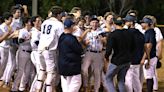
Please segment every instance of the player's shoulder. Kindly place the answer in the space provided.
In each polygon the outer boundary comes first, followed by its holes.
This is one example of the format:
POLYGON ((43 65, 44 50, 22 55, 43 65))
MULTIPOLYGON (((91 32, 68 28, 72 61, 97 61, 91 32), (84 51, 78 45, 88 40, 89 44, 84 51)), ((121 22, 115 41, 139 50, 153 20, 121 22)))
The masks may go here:
POLYGON ((0 28, 2 28, 6 27, 6 26, 3 22, 1 25, 0 23, 0 28))
POLYGON ((62 25, 63 23, 62 22, 58 20, 47 19, 45 20, 44 20, 42 24, 51 24, 58 25, 62 25))
POLYGON ((160 29, 157 27, 155 27, 154 30, 156 32, 160 32, 160 29))
POLYGON ((28 33, 27 29, 23 28, 19 30, 19 33, 28 33))

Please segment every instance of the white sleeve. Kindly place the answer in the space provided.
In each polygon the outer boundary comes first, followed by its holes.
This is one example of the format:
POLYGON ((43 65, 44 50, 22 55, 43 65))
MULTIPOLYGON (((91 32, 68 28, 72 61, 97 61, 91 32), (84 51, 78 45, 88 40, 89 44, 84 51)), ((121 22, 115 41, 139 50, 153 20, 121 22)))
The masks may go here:
POLYGON ((60 36, 64 31, 64 26, 61 22, 61 25, 58 25, 61 27, 58 28, 57 33, 58 37, 60 37, 60 36))
POLYGON ((123 26, 124 29, 128 29, 128 26, 126 25, 123 26))
POLYGON ((18 38, 24 38, 23 33, 23 32, 24 31, 20 30, 18 38))
POLYGON ((141 25, 137 23, 135 23, 135 28, 137 29, 143 34, 146 32, 143 30, 141 25))
POLYGON ((156 33, 156 40, 157 42, 163 39, 163 37, 161 32, 159 28, 155 27, 154 29, 156 33))
POLYGON ((75 31, 73 33, 74 36, 79 37, 83 34, 82 33, 81 29, 77 27, 75 31))

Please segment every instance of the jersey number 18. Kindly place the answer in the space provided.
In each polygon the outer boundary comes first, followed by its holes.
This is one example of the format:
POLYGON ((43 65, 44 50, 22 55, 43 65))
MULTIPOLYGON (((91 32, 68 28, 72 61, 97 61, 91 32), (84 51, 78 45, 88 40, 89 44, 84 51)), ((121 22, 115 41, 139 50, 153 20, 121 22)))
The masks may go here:
POLYGON ((49 26, 45 25, 44 24, 43 33, 44 34, 50 34, 52 26, 53 25, 47 25, 49 26))

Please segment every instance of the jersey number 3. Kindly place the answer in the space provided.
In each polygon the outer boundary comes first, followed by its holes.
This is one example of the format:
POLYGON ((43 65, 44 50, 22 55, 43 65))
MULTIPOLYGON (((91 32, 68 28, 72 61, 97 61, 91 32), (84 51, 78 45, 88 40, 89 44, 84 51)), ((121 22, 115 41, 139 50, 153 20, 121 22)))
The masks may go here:
POLYGON ((45 25, 44 24, 43 33, 44 34, 50 34, 52 26, 53 25, 47 25, 49 26, 45 25))

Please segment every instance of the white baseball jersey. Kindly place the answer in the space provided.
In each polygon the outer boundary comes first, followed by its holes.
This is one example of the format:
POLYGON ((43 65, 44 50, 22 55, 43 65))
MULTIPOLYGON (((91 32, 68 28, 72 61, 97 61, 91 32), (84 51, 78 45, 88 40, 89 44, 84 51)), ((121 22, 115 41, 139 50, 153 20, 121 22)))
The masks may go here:
POLYGON ((58 21, 56 18, 52 18, 52 17, 48 19, 43 22, 41 26, 41 32, 38 48, 38 50, 45 50, 45 48, 48 48, 50 50, 55 50, 57 49, 58 41, 59 38, 62 33, 63 33, 64 29, 64 24, 63 26, 62 22, 58 21))
POLYGON ((145 31, 143 30, 141 25, 137 23, 135 23, 135 28, 139 30, 140 32, 144 34, 145 31))
MULTIPOLYGON (((146 32, 143 30, 141 25, 137 23, 134 24, 136 25, 134 25, 136 29, 137 29, 143 34, 146 32)), ((126 25, 123 26, 124 29, 128 29, 128 26, 126 25)))
POLYGON ((156 34, 156 40, 157 42, 163 39, 163 37, 161 32, 159 28, 155 27, 154 30, 156 34))
POLYGON ((75 30, 72 34, 77 37, 80 37, 82 34, 83 33, 81 29, 77 26, 75 26, 75 30))
POLYGON ((17 19, 15 19, 13 18, 12 22, 10 26, 11 26, 13 31, 17 30, 22 28, 22 23, 21 18, 17 19))
MULTIPOLYGON (((8 28, 6 24, 4 23, 0 25, 0 36, 1 36, 6 32, 8 31, 8 28)), ((9 48, 10 41, 9 40, 5 40, 1 42, 0 45, 0 46, 5 48, 9 48)))
POLYGON ((34 27, 30 30, 32 30, 31 33, 31 39, 30 43, 32 48, 32 50, 37 50, 38 48, 38 46, 34 43, 37 41, 39 41, 41 32, 37 29, 34 27))
POLYGON ((19 48, 23 49, 24 50, 31 50, 30 39, 31 38, 30 31, 26 30, 28 29, 23 28, 22 30, 21 28, 19 34, 18 39, 21 39, 19 38, 26 40, 22 43, 20 43, 19 48))
POLYGON ((89 50, 100 51, 101 51, 103 47, 103 43, 101 42, 101 38, 99 34, 104 32, 106 31, 102 28, 99 28, 95 31, 88 32, 85 39, 90 41, 90 42, 87 49, 89 50))

